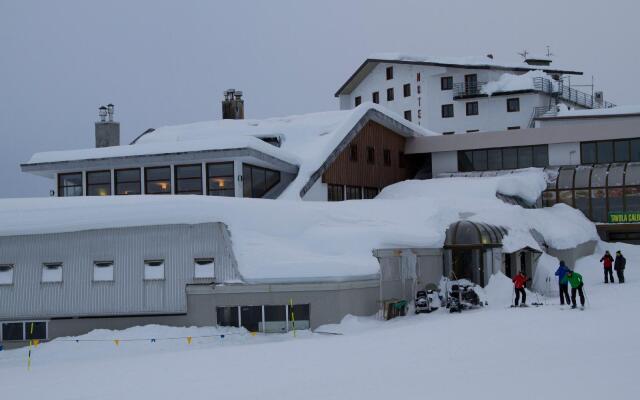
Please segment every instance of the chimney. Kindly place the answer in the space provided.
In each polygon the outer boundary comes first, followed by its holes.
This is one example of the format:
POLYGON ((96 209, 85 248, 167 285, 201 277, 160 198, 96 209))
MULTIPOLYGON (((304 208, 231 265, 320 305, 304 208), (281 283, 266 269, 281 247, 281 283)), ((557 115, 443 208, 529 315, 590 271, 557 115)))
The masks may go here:
POLYGON ((229 89, 223 92, 224 98, 222 102, 222 119, 244 119, 244 101, 242 98, 242 91, 237 91, 234 89, 229 89))
POLYGON ((120 124, 114 121, 114 104, 109 104, 106 106, 101 106, 99 109, 99 120, 95 124, 95 138, 96 148, 102 147, 119 146, 120 142, 120 124))

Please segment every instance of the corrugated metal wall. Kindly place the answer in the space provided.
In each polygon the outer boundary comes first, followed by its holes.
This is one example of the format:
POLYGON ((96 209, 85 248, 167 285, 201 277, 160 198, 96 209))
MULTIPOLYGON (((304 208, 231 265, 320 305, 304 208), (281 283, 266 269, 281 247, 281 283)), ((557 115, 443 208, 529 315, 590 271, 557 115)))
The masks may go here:
POLYGON ((186 287, 187 283, 208 282, 201 279, 194 279, 194 258, 214 258, 216 282, 241 279, 233 256, 229 234, 224 223, 207 223, 194 225, 161 225, 141 227, 106 229, 64 233, 0 237, 0 264, 14 264, 13 285, 0 285, 0 319, 39 318, 99 315, 116 315, 187 312, 186 287), (48 262, 63 262, 63 283, 41 283, 42 264, 48 262), (93 282, 93 261, 114 261, 114 282, 93 282), (165 279, 158 281, 144 281, 144 260, 165 260, 165 279))

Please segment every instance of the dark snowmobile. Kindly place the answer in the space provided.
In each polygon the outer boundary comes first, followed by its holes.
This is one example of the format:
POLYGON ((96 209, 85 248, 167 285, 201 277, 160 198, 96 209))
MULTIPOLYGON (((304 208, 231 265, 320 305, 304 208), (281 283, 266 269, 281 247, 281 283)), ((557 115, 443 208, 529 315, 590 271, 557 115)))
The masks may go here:
POLYGON ((469 285, 453 284, 448 294, 446 305, 450 312, 462 312, 462 310, 483 307, 483 303, 474 289, 473 285, 469 285))
POLYGON ((416 294, 414 305, 415 311, 416 314, 423 313, 429 313, 438 309, 440 304, 439 297, 436 289, 427 287, 423 290, 419 290, 416 294))

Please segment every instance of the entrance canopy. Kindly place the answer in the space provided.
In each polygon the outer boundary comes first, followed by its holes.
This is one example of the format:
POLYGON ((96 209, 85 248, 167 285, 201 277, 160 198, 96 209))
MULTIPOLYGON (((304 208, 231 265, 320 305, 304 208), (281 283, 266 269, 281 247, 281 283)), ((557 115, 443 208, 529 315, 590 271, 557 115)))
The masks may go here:
POLYGON ((484 223, 463 220, 450 225, 447 231, 444 246, 446 248, 460 248, 467 247, 480 248, 501 247, 503 237, 508 233, 505 228, 484 223))

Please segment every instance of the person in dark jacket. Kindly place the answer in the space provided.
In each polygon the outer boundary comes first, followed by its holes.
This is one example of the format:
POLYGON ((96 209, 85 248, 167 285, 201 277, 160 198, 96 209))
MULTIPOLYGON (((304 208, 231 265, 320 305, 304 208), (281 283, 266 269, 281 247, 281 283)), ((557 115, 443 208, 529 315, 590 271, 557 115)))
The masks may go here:
POLYGON ((560 304, 563 305, 565 304, 565 298, 567 304, 571 304, 568 288, 567 272, 569 271, 569 268, 566 266, 564 261, 560 261, 560 264, 558 268, 555 273, 556 276, 558 276, 559 288, 560 300, 560 304))
POLYGON ((580 297, 581 307, 584 308, 585 298, 583 290, 583 285, 584 287, 582 276, 578 273, 569 270, 566 275, 568 281, 571 286, 571 291, 572 309, 576 309, 576 292, 578 292, 580 297))
POLYGON ((522 295, 522 306, 526 306, 526 297, 525 286, 527 281, 530 280, 522 270, 512 280, 514 284, 515 296, 515 306, 517 307, 519 303, 520 297, 522 295))
POLYGON ((616 253, 616 257, 614 263, 614 268, 617 274, 619 283, 624 283, 625 280, 624 275, 624 271, 626 264, 626 259, 622 254, 620 250, 619 249, 616 253))
POLYGON ((606 251, 604 256, 601 258, 600 262, 603 263, 604 269, 604 284, 609 283, 609 279, 610 277, 611 283, 614 283, 613 272, 613 264, 614 260, 609 251, 606 251))

